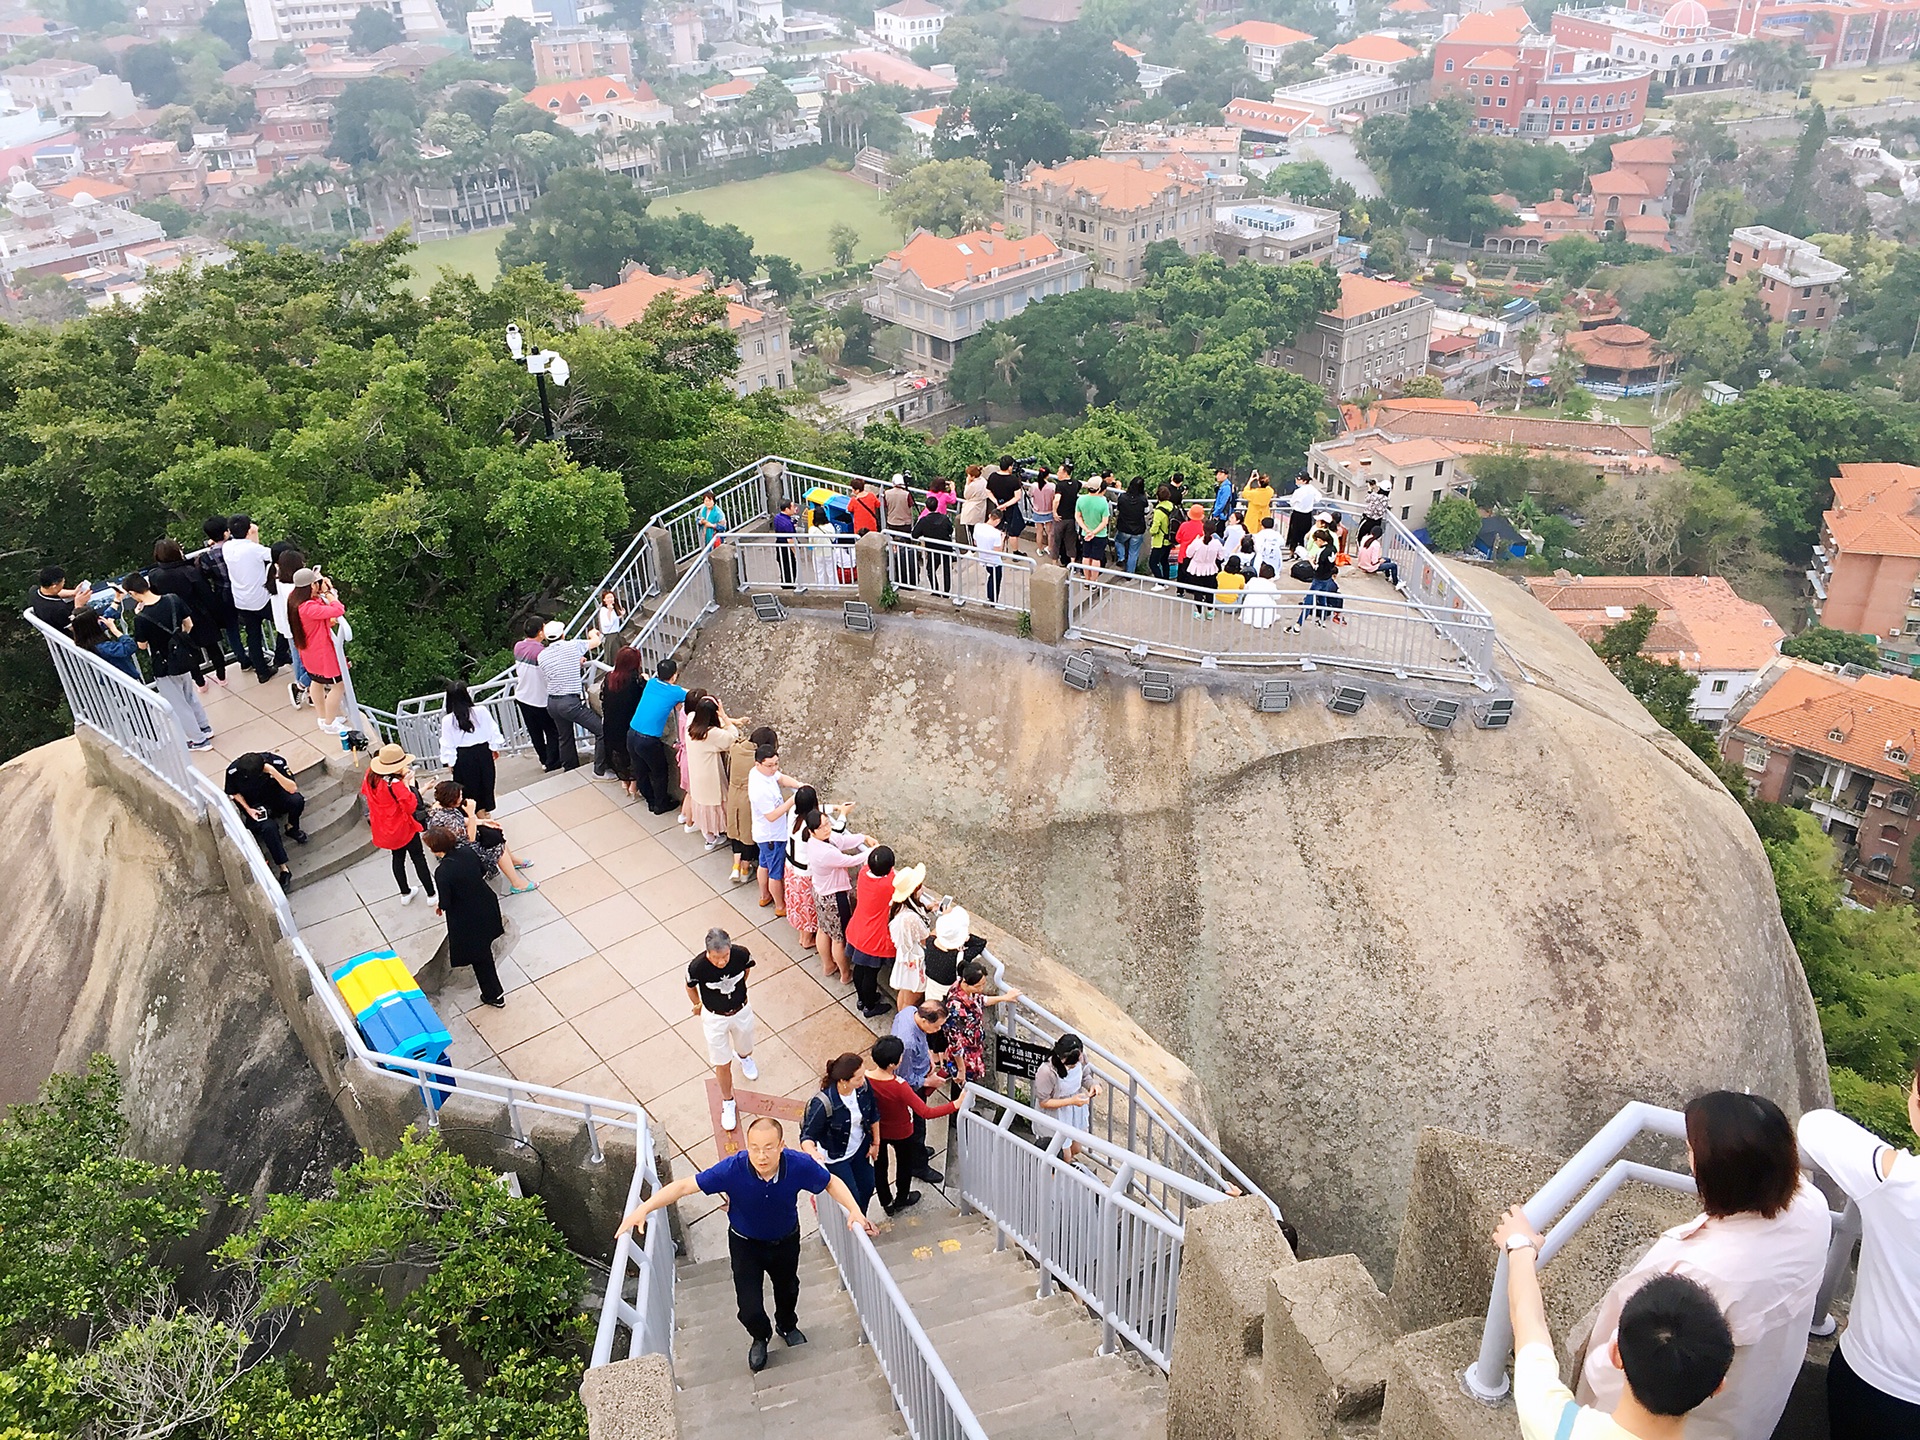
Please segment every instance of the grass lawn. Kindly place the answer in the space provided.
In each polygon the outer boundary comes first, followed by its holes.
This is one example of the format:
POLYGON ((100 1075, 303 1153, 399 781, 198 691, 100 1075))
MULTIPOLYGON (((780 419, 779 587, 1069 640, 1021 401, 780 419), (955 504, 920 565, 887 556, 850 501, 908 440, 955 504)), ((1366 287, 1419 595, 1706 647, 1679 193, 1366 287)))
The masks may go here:
POLYGON ((1903 95, 1909 100, 1920 100, 1920 65, 1909 65, 1815 72, 1811 80, 1811 97, 1829 108, 1883 102, 1897 95, 1903 95))
MULTIPOLYGON (((1651 401, 1649 397, 1626 397, 1615 401, 1595 396, 1592 420, 1636 426, 1651 427, 1653 422, 1651 401)), ((1523 407, 1520 413, 1523 417, 1550 419, 1565 418, 1551 405, 1523 407)), ((1507 406, 1492 407, 1497 413, 1510 413, 1507 406)))
POLYGON ((716 224, 735 224, 752 236, 758 253, 786 255, 806 271, 830 268, 834 262, 826 230, 836 221, 844 221, 859 231, 862 240, 855 253, 855 261, 875 261, 902 242, 898 227, 885 215, 875 188, 823 167, 809 170, 761 177, 653 200, 652 211, 664 215, 693 212, 716 224))
POLYGON ((412 288, 416 294, 425 295, 445 267, 472 274, 482 286, 490 286, 499 273, 495 251, 507 230, 502 227, 422 243, 412 258, 414 278, 412 288))

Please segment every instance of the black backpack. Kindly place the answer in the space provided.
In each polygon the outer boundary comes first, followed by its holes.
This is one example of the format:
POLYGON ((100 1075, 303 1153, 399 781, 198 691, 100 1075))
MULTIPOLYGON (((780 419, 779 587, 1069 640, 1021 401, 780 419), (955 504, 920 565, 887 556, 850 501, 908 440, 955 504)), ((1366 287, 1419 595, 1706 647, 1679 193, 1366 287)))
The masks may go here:
POLYGON ((1309 583, 1313 582, 1316 577, 1315 567, 1308 561, 1302 559, 1294 561, 1289 573, 1294 580, 1309 583))

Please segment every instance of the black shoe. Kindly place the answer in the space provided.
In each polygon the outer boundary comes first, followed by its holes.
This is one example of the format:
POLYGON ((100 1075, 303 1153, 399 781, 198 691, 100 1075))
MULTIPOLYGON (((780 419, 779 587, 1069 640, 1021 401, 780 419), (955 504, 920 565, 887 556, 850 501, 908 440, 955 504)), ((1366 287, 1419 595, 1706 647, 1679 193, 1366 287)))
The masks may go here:
POLYGON ((897 1214, 919 1203, 922 1197, 918 1192, 909 1192, 898 1197, 894 1206, 886 1207, 889 1215, 897 1214))
POLYGON ((944 1185, 944 1177, 943 1173, 929 1166, 915 1172, 915 1178, 935 1186, 944 1185))
POLYGON ((755 1339, 750 1346, 748 1354, 748 1362, 750 1371, 757 1373, 763 1370, 766 1366, 768 1358, 768 1341, 763 1339, 755 1339))
POLYGON ((505 1008, 506 1003, 504 997, 483 999, 481 1003, 491 1008, 505 1008))
POLYGON ((304 845, 310 843, 310 836, 302 829, 292 829, 287 832, 287 836, 297 844, 304 845))
POLYGON ((878 1006, 860 1006, 860 1013, 867 1018, 875 1018, 893 1013, 891 1007, 880 1005, 878 1006))
POLYGON ((796 1326, 780 1333, 783 1341, 789 1348, 807 1344, 809 1338, 796 1326))
POLYGON ((276 878, 283 892, 287 892, 290 886, 291 874, 291 870, 280 870, 276 878))

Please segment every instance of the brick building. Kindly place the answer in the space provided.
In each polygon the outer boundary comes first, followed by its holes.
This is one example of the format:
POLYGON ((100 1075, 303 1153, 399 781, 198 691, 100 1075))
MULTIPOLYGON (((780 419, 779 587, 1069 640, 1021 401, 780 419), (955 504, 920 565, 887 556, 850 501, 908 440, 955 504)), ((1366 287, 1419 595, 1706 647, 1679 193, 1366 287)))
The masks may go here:
POLYGON ((1915 793, 1913 767, 1920 754, 1920 681, 1873 673, 1852 673, 1781 658, 1764 675, 1748 703, 1734 710, 1720 744, 1723 757, 1744 770, 1751 792, 1768 801, 1810 810, 1833 840, 1857 898, 1880 904, 1912 896, 1915 793))
POLYGON ((1826 331, 1838 317, 1843 285, 1849 274, 1846 268, 1825 258, 1817 244, 1764 226, 1746 226, 1732 231, 1725 271, 1726 284, 1734 284, 1751 273, 1758 276, 1758 294, 1774 323, 1782 324, 1790 332, 1803 330, 1826 331))
POLYGON ((635 74, 631 39, 625 31, 586 27, 573 27, 553 30, 534 39, 532 48, 536 81, 542 83, 574 80, 597 76, 629 77, 635 74))
POLYGON ((1569 46, 1536 31, 1520 6, 1467 15, 1435 44, 1432 95, 1453 94, 1463 99, 1473 111, 1475 128, 1527 138, 1550 139, 1571 148, 1582 148, 1601 136, 1618 136, 1636 131, 1644 118, 1651 68, 1616 58, 1612 53, 1569 46))
POLYGON ((1187 254, 1207 253, 1213 245, 1215 198, 1213 189, 1202 181, 1102 158, 1075 160, 1051 169, 1035 164, 1007 184, 1005 211, 1008 227, 1049 236, 1062 248, 1092 257, 1094 286, 1112 290, 1128 290, 1145 279, 1144 259, 1147 246, 1158 241, 1173 241, 1187 254))
POLYGON ((1806 578, 1812 598, 1812 622, 1852 633, 1872 635, 1880 646, 1883 662, 1904 669, 1920 663, 1920 466, 1884 463, 1842 464, 1832 483, 1835 504, 1824 515, 1806 578))

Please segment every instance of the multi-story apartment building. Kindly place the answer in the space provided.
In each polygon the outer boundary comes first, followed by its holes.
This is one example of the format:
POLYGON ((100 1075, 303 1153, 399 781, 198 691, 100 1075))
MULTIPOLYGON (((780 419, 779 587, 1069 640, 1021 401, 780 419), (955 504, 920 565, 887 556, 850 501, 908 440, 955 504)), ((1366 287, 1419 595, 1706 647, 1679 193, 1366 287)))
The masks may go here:
POLYGON ((1102 157, 1155 170, 1184 161, 1207 180, 1218 182, 1240 176, 1242 131, 1238 126, 1156 125, 1120 125, 1111 128, 1101 142, 1102 157))
POLYGON ((7 218, 0 226, 0 282, 10 286, 26 278, 61 275, 87 268, 102 268, 124 264, 126 247, 162 238, 165 233, 158 222, 116 205, 98 203, 89 196, 71 203, 43 192, 24 180, 16 182, 6 193, 7 218))
POLYGON ((1353 274, 1340 276, 1340 300, 1334 309, 1319 314, 1313 323, 1272 353, 1274 363, 1320 386, 1337 399, 1381 388, 1424 370, 1435 304, 1410 286, 1353 274))
POLYGON ((1617 58, 1611 52, 1578 48, 1537 33, 1521 6, 1467 15, 1435 44, 1432 94, 1459 96, 1472 108, 1476 128, 1528 138, 1551 139, 1572 149, 1582 148, 1598 137, 1629 134, 1638 128, 1644 118, 1651 67, 1617 58))
POLYGON ((1392 491, 1391 509, 1411 530, 1424 528, 1430 506, 1445 496, 1470 493, 1472 478, 1460 463, 1469 450, 1444 441, 1429 439, 1402 439, 1377 430, 1345 435, 1309 446, 1306 471, 1321 492, 1354 505, 1366 500, 1369 481, 1388 480, 1392 491))
POLYGON ((914 367, 944 374, 950 370, 961 345, 990 324, 1015 317, 1034 301, 1083 289, 1091 282, 1092 260, 1087 254, 1064 250, 1044 233, 1010 239, 1002 225, 948 239, 921 230, 874 267, 875 293, 864 301, 867 314, 902 327, 909 335, 909 354, 914 367))
POLYGON ((436 37, 448 33, 435 0, 246 0, 246 11, 251 31, 250 49, 256 57, 271 55, 280 45, 345 44, 350 36, 353 20, 365 5, 372 2, 394 14, 410 39, 436 37))
POLYGON ((260 167, 276 174, 325 153, 331 143, 332 104, 323 100, 279 105, 261 112, 258 122, 259 143, 257 151, 260 167))
POLYGON ((1718 729, 1777 656, 1784 634, 1765 606, 1741 598, 1724 578, 1717 576, 1574 576, 1562 570, 1551 577, 1528 578, 1527 586, 1555 617, 1590 643, 1644 604, 1658 615, 1641 652, 1651 659, 1675 664, 1697 678, 1690 707, 1694 720, 1718 729))
POLYGON ((1286 201, 1262 200, 1216 208, 1213 252, 1228 263, 1243 260, 1276 265, 1304 261, 1314 264, 1331 256, 1337 244, 1340 213, 1286 201))
POLYGON ((1213 247, 1214 189, 1203 182, 1102 158, 1088 158, 1050 168, 1033 165, 1006 186, 1005 217, 1010 228, 1048 235, 1062 248, 1092 257, 1094 286, 1123 291, 1144 281, 1144 259, 1147 246, 1159 241, 1176 242, 1187 255, 1207 252, 1213 247))
POLYGON ((1214 38, 1229 44, 1237 42, 1245 45, 1248 69, 1261 80, 1270 80, 1286 52, 1300 45, 1316 45, 1315 36, 1284 25, 1265 21, 1247 20, 1212 32, 1214 38))
POLYGON ((1745 773, 1751 792, 1766 801, 1794 805, 1812 812, 1833 841, 1856 897, 1874 904, 1912 898, 1916 800, 1912 773, 1920 758, 1920 680, 1872 673, 1850 673, 1783 658, 1769 667, 1745 705, 1734 709, 1720 743, 1722 755, 1745 773))
POLYGON ((768 388, 784 390, 792 385, 792 350, 788 315, 778 308, 764 309, 746 304, 737 286, 716 287, 708 274, 680 278, 658 275, 629 261, 617 286, 580 292, 583 322, 607 328, 619 328, 639 321, 654 302, 664 296, 686 298, 717 292, 726 302, 725 324, 735 337, 738 366, 735 378, 736 390, 741 396, 768 388))
POLYGON ((1824 515, 1806 578, 1811 596, 1811 622, 1852 633, 1872 635, 1880 646, 1883 662, 1903 671, 1920 664, 1920 466, 1886 463, 1843 463, 1832 483, 1835 504, 1824 515))
POLYGON ((1613 4, 1554 12, 1550 22, 1552 39, 1574 49, 1609 53, 1623 64, 1648 65, 1669 95, 1725 86, 1734 79, 1734 52, 1742 38, 1712 24, 1707 8, 1697 0, 1679 0, 1658 17, 1613 4))
POLYGON ((921 46, 937 46, 938 38, 948 19, 948 12, 930 0, 897 0, 897 3, 875 10, 873 14, 874 32, 881 44, 904 53, 921 46))
POLYGON ((131 115, 140 107, 133 88, 117 75, 102 73, 96 66, 82 62, 48 59, 33 61, 0 73, 0 82, 4 82, 13 107, 80 124, 131 115))
POLYGON ((1358 70, 1328 74, 1280 88, 1273 93, 1276 103, 1303 109, 1317 126, 1332 129, 1344 117, 1368 118, 1383 113, 1404 113, 1425 97, 1426 85, 1421 81, 1403 79, 1392 73, 1358 70))
POLYGON ((536 80, 542 83, 573 80, 597 76, 631 77, 634 73, 633 49, 629 35, 622 30, 604 30, 592 27, 573 27, 553 30, 533 40, 533 58, 536 80))
POLYGON ((1740 227, 1732 232, 1725 270, 1725 282, 1732 285, 1749 274, 1757 274, 1759 297, 1774 322, 1781 324, 1790 332, 1828 330, 1838 315, 1848 269, 1824 257, 1819 246, 1809 241, 1763 226, 1740 227))

